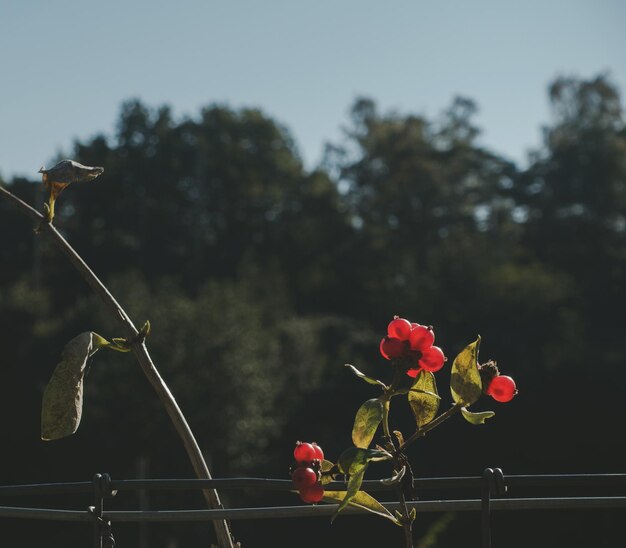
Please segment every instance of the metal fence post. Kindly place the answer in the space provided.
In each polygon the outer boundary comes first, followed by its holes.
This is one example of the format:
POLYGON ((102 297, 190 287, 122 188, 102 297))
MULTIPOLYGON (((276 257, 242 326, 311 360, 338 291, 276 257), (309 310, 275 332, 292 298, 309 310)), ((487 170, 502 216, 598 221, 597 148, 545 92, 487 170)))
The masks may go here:
POLYGON ((94 548, 115 548, 115 541, 111 529, 111 522, 103 520, 103 513, 104 497, 109 496, 115 496, 116 492, 111 489, 111 479, 109 474, 95 474, 93 479, 94 497, 94 506, 88 508, 89 512, 94 516, 94 548))
POLYGON ((482 473, 483 480, 481 501, 482 523, 482 548, 492 548, 491 537, 491 497, 501 497, 505 496, 507 489, 504 478, 504 474, 500 468, 491 469, 487 467, 482 473))

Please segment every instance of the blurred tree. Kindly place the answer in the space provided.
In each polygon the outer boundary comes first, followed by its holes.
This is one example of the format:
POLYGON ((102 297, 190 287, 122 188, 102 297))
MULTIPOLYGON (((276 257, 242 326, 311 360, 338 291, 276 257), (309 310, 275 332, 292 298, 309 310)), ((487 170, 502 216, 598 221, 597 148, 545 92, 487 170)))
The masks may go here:
MULTIPOLYGON (((136 100, 123 104, 115 138, 100 136, 76 144, 74 157, 85 164, 106 166, 99 180, 74 186, 62 194, 55 223, 114 291, 138 322, 150 318, 154 329, 149 345, 219 474, 250 472, 281 476, 296 438, 317 439, 333 457, 348 444, 353 413, 371 387, 355 383, 342 364, 350 361, 371 375, 386 378, 386 362, 377 354, 377 341, 393 313, 436 324, 439 342, 450 358, 478 332, 485 337, 484 358, 496 356, 517 379, 522 393, 501 421, 477 431, 455 423, 449 426, 454 441, 420 445, 417 474, 474 474, 485 464, 502 466, 509 472, 609 471, 623 462, 624 446, 611 421, 597 423, 596 416, 613 417, 622 381, 626 261, 625 230, 626 136, 617 89, 605 76, 590 80, 561 78, 550 87, 554 118, 528 169, 522 170, 480 144, 473 101, 457 97, 439 119, 380 112, 373 100, 361 99, 354 103, 344 140, 329 147, 324 166, 307 174, 287 129, 257 110, 210 105, 195 118, 175 119, 167 107, 151 108, 136 100), (575 409, 570 401, 593 386, 593 412, 575 409), (600 364, 611 374, 601 379, 591 366, 600 364), (480 447, 482 451, 467 451, 460 463, 458 447, 480 447), (556 427, 560 433, 558 448, 553 441, 556 427)), ((0 343, 6 352, 2 416, 16 418, 5 426, 5 436, 20 446, 4 455, 5 482, 84 478, 99 470, 127 477, 134 473, 134 455, 152 456, 151 474, 160 475, 190 474, 174 433, 130 357, 99 353, 87 380, 85 422, 74 439, 47 446, 37 440, 40 395, 65 341, 88 328, 112 337, 118 334, 67 264, 6 202, 0 202, 0 228, 5 236, 0 247, 0 343)), ((45 199, 29 181, 11 181, 11 190, 40 207, 45 199)), ((408 433, 414 425, 409 414, 398 419, 408 433)), ((459 534, 456 519, 442 535, 459 534)))
MULTIPOLYGON (((525 241, 541 261, 575 276, 582 301, 582 313, 593 320, 591 331, 595 340, 622 344, 616 335, 626 327, 621 311, 626 304, 626 144, 626 135, 619 92, 606 76, 600 76, 591 80, 560 78, 551 85, 550 92, 554 122, 544 131, 545 149, 536 154, 533 163, 521 179, 519 203, 525 207, 527 217, 525 241)), ((604 356, 611 361, 622 353, 614 349, 612 357, 604 356)))
POLYGON ((447 303, 456 302, 460 289, 471 286, 471 277, 480 275, 480 265, 497 253, 505 251, 503 245, 492 245, 494 239, 504 243, 504 238, 492 237, 510 218, 511 202, 504 192, 515 173, 514 166, 477 145, 475 139, 479 132, 471 120, 477 108, 469 99, 456 98, 439 125, 414 115, 379 114, 373 101, 361 98, 353 105, 351 121, 344 143, 330 147, 326 161, 338 175, 340 188, 356 232, 348 261, 353 272, 359 273, 352 282, 357 284, 353 306, 358 313, 389 317, 389 311, 420 310, 423 315, 439 322, 448 313, 441 313, 447 303))

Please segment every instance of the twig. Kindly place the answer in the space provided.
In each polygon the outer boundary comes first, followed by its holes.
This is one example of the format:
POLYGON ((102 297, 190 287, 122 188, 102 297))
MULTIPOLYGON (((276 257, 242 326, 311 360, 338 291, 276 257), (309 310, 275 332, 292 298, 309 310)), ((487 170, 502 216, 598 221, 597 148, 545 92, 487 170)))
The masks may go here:
MULTIPOLYGON (((397 384, 398 375, 395 375, 394 381, 389 389, 383 398, 383 410, 382 423, 384 436, 388 440, 389 448, 392 452, 394 457, 394 475, 401 470, 401 466, 398 460, 404 456, 399 449, 396 449, 396 446, 392 439, 389 424, 390 401, 393 396, 395 388, 397 384)), ((397 489, 402 517, 401 521, 405 538, 405 548, 413 548, 413 540, 412 529, 413 519, 409 513, 402 485, 400 483, 397 489)))
MULTIPOLYGON (((132 350, 141 368, 163 404, 175 428, 182 440, 197 477, 201 479, 213 479, 195 438, 177 402, 156 368, 143 341, 137 340, 138 331, 124 310, 95 274, 52 224, 46 222, 40 213, 0 185, 0 195, 6 198, 23 213, 29 216, 38 224, 41 231, 47 234, 68 258, 88 284, 118 321, 127 340, 132 341, 132 350)), ((219 548, 234 548, 231 534, 226 520, 213 520, 219 548)), ((207 489, 203 492, 210 508, 218 509, 223 508, 216 489, 207 489)))
POLYGON ((429 431, 436 427, 443 422, 449 418, 461 409, 462 405, 458 404, 454 404, 453 406, 429 423, 420 428, 412 435, 399 447, 399 451, 403 451, 407 446, 413 443, 416 439, 425 435, 429 431))

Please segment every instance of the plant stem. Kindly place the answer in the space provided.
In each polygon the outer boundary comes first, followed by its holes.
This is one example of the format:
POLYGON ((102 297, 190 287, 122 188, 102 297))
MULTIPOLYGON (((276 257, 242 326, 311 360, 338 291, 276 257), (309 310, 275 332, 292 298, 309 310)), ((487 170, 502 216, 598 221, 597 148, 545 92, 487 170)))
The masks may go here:
POLYGON ((405 496, 401 486, 398 489, 399 500, 402 511, 403 518, 403 527, 405 535, 405 542, 406 548, 413 548, 412 526, 413 522, 409 514, 405 496))
POLYGON ((416 441, 416 439, 425 435, 429 431, 438 426, 459 411, 462 407, 462 405, 457 403, 429 423, 420 428, 400 446, 399 451, 403 451, 406 447, 416 441))
MULTIPOLYGON (((396 445, 391 437, 389 425, 389 421, 390 401, 394 394, 394 390, 396 383, 394 378, 390 389, 383 399, 383 407, 382 426, 385 437, 389 440, 390 448, 393 448, 394 464, 394 475, 401 471, 402 466, 400 462, 401 456, 401 448, 396 450, 396 445)), ((405 536, 405 542, 406 548, 413 548, 412 529, 412 520, 410 517, 401 483, 397 489, 403 518, 402 523, 405 536)))
POLYGON ((389 425, 389 421, 390 399, 386 396, 383 400, 383 413, 382 424, 384 436, 389 439, 390 443, 395 446, 391 438, 389 425))
MULTIPOLYGON (((37 211, 0 185, 0 194, 9 200, 23 213, 29 216, 39 224, 39 229, 47 234, 68 258, 73 265, 121 325, 124 335, 131 344, 133 352, 141 368, 160 399, 181 439, 198 479, 213 479, 195 438, 183 414, 170 390, 156 368, 143 341, 137 340, 138 331, 124 310, 82 258, 50 223, 44 222, 44 217, 37 211)), ((219 548, 233 548, 233 540, 227 522, 223 520, 213 520, 219 548)), ((223 507, 216 489, 205 489, 203 493, 210 508, 218 509, 223 507)))

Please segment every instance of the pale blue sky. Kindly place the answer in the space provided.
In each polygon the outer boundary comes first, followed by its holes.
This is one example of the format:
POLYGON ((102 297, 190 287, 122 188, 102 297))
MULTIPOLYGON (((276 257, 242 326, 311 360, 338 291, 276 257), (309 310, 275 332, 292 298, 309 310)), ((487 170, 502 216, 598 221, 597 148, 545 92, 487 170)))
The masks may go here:
POLYGON ((607 71, 623 92, 626 88, 626 0, 411 0, 323 0, 205 1, 113 0, 0 0, 0 175, 8 179, 16 173, 31 176, 60 151, 69 152, 74 138, 85 139, 100 131, 113 136, 121 102, 135 96, 152 106, 169 103, 177 115, 196 115, 200 107, 214 102, 259 107, 291 129, 307 166, 312 167, 319 161, 325 141, 338 139, 352 101, 361 94, 374 98, 382 109, 436 116, 458 93, 475 99, 481 108, 476 120, 483 129, 482 143, 520 162, 528 149, 541 143, 540 126, 550 121, 545 86, 558 75, 592 76, 607 71))

